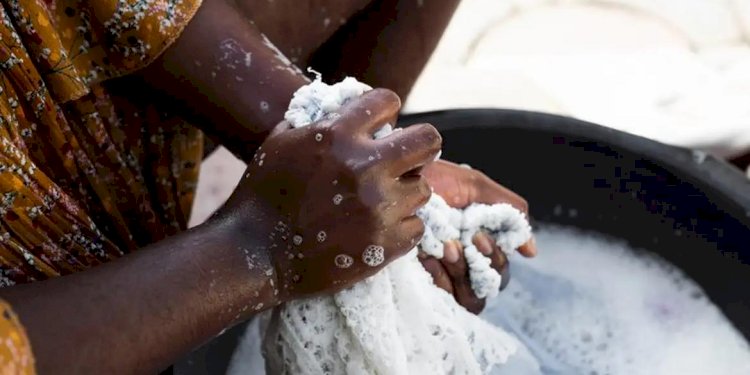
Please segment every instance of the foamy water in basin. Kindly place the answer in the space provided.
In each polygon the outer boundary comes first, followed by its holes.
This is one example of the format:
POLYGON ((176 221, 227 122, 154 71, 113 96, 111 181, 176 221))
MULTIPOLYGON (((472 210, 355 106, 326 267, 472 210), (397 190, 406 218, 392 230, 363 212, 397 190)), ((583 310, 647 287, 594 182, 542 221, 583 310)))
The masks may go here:
MULTIPOLYGON (((512 258, 512 279, 506 290, 490 301, 481 316, 516 335, 527 346, 494 374, 538 374, 537 363, 543 374, 703 375, 707 374, 750 375, 750 345, 711 302, 697 284, 672 265, 648 252, 634 250, 622 242, 596 234, 547 225, 535 233, 540 254, 534 259, 512 258)), ((258 345, 245 345, 234 355, 245 360, 234 361, 230 374, 263 374, 263 362, 258 345)), ((257 324, 250 324, 247 334, 259 336, 257 324)))
POLYGON ((546 227, 536 233, 540 256, 529 260, 518 257, 512 259, 512 279, 506 291, 489 303, 483 315, 487 319, 508 329, 522 340, 542 366, 544 373, 555 374, 688 374, 750 374, 750 349, 747 342, 707 297, 698 285, 669 263, 645 251, 635 251, 623 243, 594 234, 555 227, 546 227))

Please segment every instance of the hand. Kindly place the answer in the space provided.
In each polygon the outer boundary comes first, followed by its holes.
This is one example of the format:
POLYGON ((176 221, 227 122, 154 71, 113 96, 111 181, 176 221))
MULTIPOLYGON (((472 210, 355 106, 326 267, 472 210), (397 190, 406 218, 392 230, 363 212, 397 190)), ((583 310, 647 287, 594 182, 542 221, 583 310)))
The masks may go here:
MULTIPOLYGON (((422 172, 435 193, 443 197, 451 207, 463 208, 473 203, 483 203, 487 204, 508 203, 528 215, 528 206, 525 200, 513 192, 497 184, 481 172, 445 161, 440 160, 426 166, 422 172)), ((420 254, 420 259, 425 268, 431 273, 436 285, 453 294, 458 302, 468 310, 478 314, 483 309, 485 301, 475 296, 471 286, 461 244, 457 241, 452 241, 445 244, 444 251, 444 258, 440 260, 420 254)), ((504 253, 498 248, 487 234, 479 233, 472 239, 479 251, 490 257, 493 266, 503 277, 501 289, 505 287, 509 280, 508 261, 504 253)), ((537 251, 533 239, 517 249, 525 257, 534 257, 537 251)))
POLYGON ((373 90, 348 103, 336 115, 301 128, 292 129, 287 123, 281 123, 262 145, 249 165, 246 176, 228 203, 230 213, 223 215, 237 218, 243 231, 255 231, 261 227, 268 240, 268 255, 272 264, 281 301, 322 292, 330 292, 344 288, 374 273, 413 247, 423 234, 424 226, 414 212, 429 200, 430 190, 425 179, 415 172, 434 159, 441 147, 441 135, 430 125, 424 124, 408 128, 375 141, 372 135, 386 123, 394 123, 400 107, 399 98, 392 92, 385 90, 373 90))

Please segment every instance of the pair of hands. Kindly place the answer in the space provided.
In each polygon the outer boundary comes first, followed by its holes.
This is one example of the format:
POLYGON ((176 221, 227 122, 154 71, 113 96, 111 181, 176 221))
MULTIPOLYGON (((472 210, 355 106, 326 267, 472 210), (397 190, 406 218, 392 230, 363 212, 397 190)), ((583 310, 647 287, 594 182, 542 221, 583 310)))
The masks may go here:
MULTIPOLYGON (((522 198, 496 184, 479 172, 442 161, 433 162, 441 147, 441 136, 430 124, 414 125, 380 139, 373 139, 373 134, 387 123, 395 124, 400 108, 400 100, 392 91, 377 89, 349 102, 334 115, 305 127, 293 129, 283 121, 266 140, 248 164, 248 171, 227 205, 230 216, 252 226, 247 229, 267 231, 267 255, 272 264, 280 301, 343 289, 373 274, 414 247, 422 237, 424 226, 415 212, 428 201, 432 188, 454 207, 462 208, 471 203, 509 203, 525 211, 526 205, 522 198)), ((444 259, 424 258, 420 259, 438 286, 455 295, 457 301, 471 311, 479 312, 485 303, 476 297, 470 287, 466 266, 459 243, 448 243, 444 259)), ((507 260, 487 236, 479 235, 474 239, 479 250, 491 257, 494 267, 507 275, 507 260)), ((530 242, 519 250, 529 257, 536 251, 530 242)))

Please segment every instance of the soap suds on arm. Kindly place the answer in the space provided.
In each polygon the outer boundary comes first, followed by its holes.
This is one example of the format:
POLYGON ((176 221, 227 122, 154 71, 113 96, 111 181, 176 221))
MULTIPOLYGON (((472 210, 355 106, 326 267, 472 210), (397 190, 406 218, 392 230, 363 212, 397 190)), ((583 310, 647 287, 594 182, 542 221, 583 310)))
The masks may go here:
MULTIPOLYGON (((292 301, 270 311, 263 344, 267 370, 271 373, 317 374, 440 374, 444 373, 485 374, 501 367, 519 348, 519 343, 514 337, 461 307, 450 294, 435 286, 430 276, 418 260, 416 254, 420 250, 437 257, 442 257, 443 241, 461 239, 464 234, 488 229, 498 243, 512 243, 502 224, 507 221, 483 216, 504 210, 501 205, 479 211, 459 210, 449 207, 441 197, 434 195, 419 213, 427 228, 425 236, 418 247, 391 263, 376 274, 334 295, 292 301)), ((291 100, 285 119, 294 127, 301 127, 333 115, 344 103, 372 89, 351 77, 333 85, 324 84, 319 77, 314 82, 299 89, 291 100)), ((478 293, 490 295, 499 288, 500 275, 489 266, 489 259, 477 251, 468 256, 471 277, 478 293)), ((363 260, 337 258, 330 266, 346 268, 353 260, 375 265, 380 264, 383 248, 372 246, 363 250, 363 260)), ((244 345, 251 345, 254 339, 246 336, 233 359, 229 374, 240 374, 247 361, 255 360, 242 355, 244 345)), ((389 124, 385 124, 374 136, 382 139, 397 130, 389 124)), ((515 224, 510 229, 523 227, 515 224)), ((514 239, 522 234, 512 234, 514 239)))

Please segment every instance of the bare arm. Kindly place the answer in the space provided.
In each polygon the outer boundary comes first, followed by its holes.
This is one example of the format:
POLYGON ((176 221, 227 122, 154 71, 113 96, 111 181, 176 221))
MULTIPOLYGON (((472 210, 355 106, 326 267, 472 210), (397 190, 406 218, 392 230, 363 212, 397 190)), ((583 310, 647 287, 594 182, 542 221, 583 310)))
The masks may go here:
POLYGON ((152 373, 163 368, 233 324, 257 312, 294 298, 337 291, 373 274, 410 249, 423 234, 423 225, 414 212, 427 201, 430 190, 421 176, 399 177, 433 160, 442 142, 436 130, 428 125, 414 126, 381 140, 373 140, 372 133, 396 117, 400 104, 395 93, 377 89, 347 103, 337 117, 297 129, 277 130, 261 146, 268 157, 250 163, 247 174, 225 206, 207 224, 152 245, 110 263, 79 273, 36 283, 0 289, 0 296, 11 303, 27 330, 40 374, 89 374, 152 373), (364 264, 362 251, 373 243, 383 247, 383 264, 364 264), (353 261, 348 267, 336 267, 336 258, 344 256, 353 261), (336 193, 343 198, 338 206, 330 202, 336 193), (367 157, 382 150, 382 160, 367 157), (384 147, 386 141, 395 147, 384 147))
POLYGON ((460 0, 423 1, 397 0, 372 0, 366 9, 351 19, 315 52, 309 64, 331 79, 343 78, 346 74, 357 77, 374 86, 389 88, 405 99, 434 51, 460 0))
POLYGON ((205 225, 150 246, 116 261, 80 273, 30 284, 0 289, 0 296, 10 302, 26 327, 36 359, 39 374, 80 374, 152 373, 169 365, 171 361, 218 334, 221 330, 255 313, 258 306, 271 307, 278 303, 264 270, 271 269, 267 255, 260 251, 252 251, 262 266, 249 269, 242 248, 258 249, 265 246, 258 231, 238 231, 234 222, 225 221, 205 225))
POLYGON ((309 82, 249 21, 224 0, 206 0, 178 40, 156 61, 141 73, 152 87, 167 93, 169 97, 177 98, 179 109, 188 113, 204 131, 214 136, 237 155, 246 160, 251 160, 254 151, 277 123, 283 119, 284 112, 294 91, 309 82))

